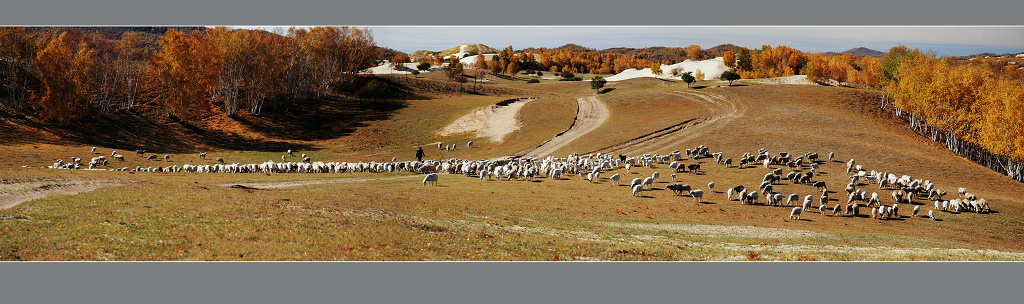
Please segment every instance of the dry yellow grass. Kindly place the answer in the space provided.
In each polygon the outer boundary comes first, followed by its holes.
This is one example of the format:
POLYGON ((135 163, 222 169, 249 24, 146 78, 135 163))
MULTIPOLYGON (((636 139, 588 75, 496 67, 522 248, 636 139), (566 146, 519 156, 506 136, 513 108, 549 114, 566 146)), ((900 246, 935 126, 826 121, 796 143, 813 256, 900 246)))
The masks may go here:
MULTIPOLYGON (((663 189, 669 177, 667 165, 635 169, 628 175, 621 168, 601 175, 622 174, 624 182, 660 171, 662 180, 640 198, 631 196, 626 186, 613 186, 605 180, 592 184, 575 177, 559 180, 481 182, 474 177, 442 175, 438 187, 421 187, 420 176, 404 173, 372 174, 173 174, 20 169, 21 164, 49 164, 53 157, 88 151, 90 144, 3 144, 8 154, 0 162, 0 177, 9 183, 43 179, 100 179, 136 182, 80 194, 51 196, 0 211, 0 259, 27 260, 1017 260, 1024 259, 1024 216, 1019 193, 1024 193, 1024 185, 960 158, 914 134, 876 109, 871 91, 811 86, 752 85, 694 90, 718 95, 746 106, 746 114, 708 133, 696 133, 676 146, 642 147, 651 152, 662 153, 703 144, 732 158, 764 147, 770 151, 836 153, 838 162, 822 164, 820 178, 828 182, 834 201, 847 181, 844 162, 852 157, 868 168, 928 179, 950 192, 962 186, 991 201, 994 214, 938 212, 939 221, 906 217, 890 221, 804 214, 804 220, 788 220, 789 207, 750 206, 727 200, 723 191, 738 184, 754 188, 768 169, 757 167, 737 169, 704 162, 701 174, 680 173, 677 180, 707 190, 707 182, 716 182, 715 193, 706 193, 702 205, 663 189), (265 185, 258 189, 230 188, 232 184, 265 185), (803 234, 795 237, 778 237, 778 232, 803 234), (288 187, 265 187, 280 183, 302 184, 288 187)), ((371 160, 410 159, 416 145, 440 141, 463 142, 473 137, 441 138, 432 132, 477 107, 517 96, 440 95, 410 102, 384 120, 367 121, 348 136, 308 142, 317 149, 305 152, 320 160, 371 160)), ((635 81, 600 96, 613 107, 611 119, 602 128, 558 153, 601 148, 702 114, 676 104, 693 104, 693 99, 671 94, 686 88, 681 84, 665 86, 635 81)), ((477 142, 473 147, 430 157, 490 158, 520 152, 569 127, 577 97, 592 93, 585 83, 521 84, 501 81, 491 85, 518 88, 518 94, 541 98, 522 108, 523 128, 507 137, 504 143, 477 142)), ((279 160, 281 152, 242 150, 215 152, 229 161, 279 160)), ((775 192, 813 194, 813 187, 785 182, 775 187, 775 192)), ((198 162, 197 154, 173 154, 173 164, 198 162)), ((138 159, 127 151, 128 165, 162 164, 138 159)), ((888 205, 888 191, 878 191, 888 205)), ((870 192, 878 187, 862 186, 870 192)))

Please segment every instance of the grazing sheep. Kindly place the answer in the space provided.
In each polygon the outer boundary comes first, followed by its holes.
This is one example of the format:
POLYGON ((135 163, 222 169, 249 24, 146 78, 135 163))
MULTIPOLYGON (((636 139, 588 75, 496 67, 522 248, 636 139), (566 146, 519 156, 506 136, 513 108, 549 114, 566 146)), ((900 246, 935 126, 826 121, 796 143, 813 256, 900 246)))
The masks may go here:
POLYGON ((165 155, 164 157, 164 161, 167 162, 171 161, 168 159, 170 159, 170 155, 165 155))
POLYGON ((642 185, 643 180, 640 178, 634 178, 631 182, 630 188, 631 186, 631 188, 637 185, 642 185))
POLYGON ((751 204, 755 204, 758 203, 758 192, 754 191, 750 191, 752 192, 747 193, 748 200, 751 204))
POLYGON ((732 158, 726 158, 724 162, 722 163, 728 167, 731 167, 732 165, 732 158))
POLYGON ((670 177, 672 182, 675 182, 676 180, 676 174, 671 174, 670 177))
POLYGON ((287 162, 286 157, 287 156, 283 155, 281 157, 282 162, 287 162))
POLYGON ((963 198, 967 192, 968 190, 965 188, 961 187, 959 188, 958 189, 959 197, 963 198))
POLYGON ((686 166, 688 170, 692 173, 697 174, 700 169, 700 164, 691 164, 686 166))
POLYGON ((812 184, 812 187, 816 188, 819 191, 827 190, 827 187, 824 181, 817 181, 812 184))
POLYGON ((890 212, 892 216, 896 218, 900 218, 898 211, 899 204, 898 203, 894 203, 892 207, 888 208, 891 212, 890 212))
POLYGON ((935 200, 937 201, 934 201, 934 210, 941 210, 941 206, 942 204, 939 200, 935 200))
POLYGON ((792 193, 788 198, 786 204, 786 206, 790 206, 791 203, 795 203, 799 198, 799 195, 795 193, 792 193))
POLYGON ((842 210, 842 205, 840 204, 836 204, 832 212, 832 216, 837 216, 839 215, 841 210, 842 210))
POLYGON ((91 152, 93 154, 97 154, 96 149, 97 151, 97 147, 92 147, 91 152))
POLYGON ((643 190, 643 186, 638 184, 639 185, 636 185, 632 186, 632 195, 635 196, 639 196, 639 195, 643 190))
POLYGON ((620 178, 620 174, 613 174, 609 179, 612 183, 614 185, 618 185, 619 183, 620 178))
POLYGON ((660 176, 660 173, 658 172, 654 172, 652 175, 653 181, 656 182, 657 182, 660 176))
POLYGON ((145 151, 140 149, 141 150, 136 150, 137 156, 141 156, 140 157, 144 155, 145 151))
POLYGON ((728 200, 732 200, 734 193, 735 192, 733 188, 729 188, 727 191, 727 198, 728 200))
POLYGON ((800 219, 800 215, 802 211, 802 208, 800 207, 794 207, 791 211, 790 217, 788 218, 793 219, 800 219))
POLYGON ((748 203, 748 199, 747 192, 745 189, 738 193, 738 199, 741 204, 746 204, 748 203))
POLYGON ((151 160, 156 160, 157 156, 155 154, 154 155, 150 155, 148 158, 147 156, 147 160, 153 161, 151 160))
POLYGON ((964 198, 967 200, 976 200, 976 196, 972 193, 965 193, 964 198))
POLYGON ((425 176, 422 182, 424 186, 427 186, 428 184, 436 186, 437 184, 438 179, 438 175, 435 173, 430 173, 425 176))
POLYGON ((920 206, 915 206, 913 209, 911 218, 912 217, 917 217, 919 214, 920 210, 920 206))
POLYGON ((879 215, 879 207, 873 207, 871 213, 871 218, 874 219, 878 219, 879 215))
POLYGON ((951 203, 950 201, 943 201, 942 204, 942 210, 944 211, 948 211, 951 203))
POLYGON ((824 205, 819 206, 819 211, 822 216, 826 215, 826 210, 828 210, 827 204, 822 204, 824 205))
POLYGON ((702 203, 702 197, 704 193, 704 191, 700 189, 695 190, 691 191, 690 192, 690 196, 692 196, 693 197, 695 202, 698 203, 702 203))
POLYGON ((833 161, 834 157, 834 152, 830 152, 828 157, 828 161, 831 162, 833 161))
POLYGON ((930 219, 935 220, 934 214, 933 211, 935 210, 929 210, 928 215, 930 219))
POLYGON ((683 190, 688 192, 688 194, 692 194, 691 187, 689 184, 684 185, 676 183, 677 184, 671 184, 666 186, 666 189, 672 190, 675 195, 682 195, 683 190))
POLYGON ((206 152, 201 152, 200 154, 199 152, 200 159, 204 159, 205 161, 206 156, 206 152))
POLYGON ((647 189, 652 189, 654 179, 651 177, 647 177, 649 178, 645 178, 642 182, 642 185, 647 189))
POLYGON ((114 154, 116 155, 112 155, 113 158, 123 162, 125 161, 124 156, 119 154, 114 154))
POLYGON ((472 148, 473 142, 474 141, 469 141, 467 144, 467 148, 472 148))
POLYGON ((113 157, 115 155, 117 155, 117 151, 115 149, 113 152, 112 150, 111 157, 113 157))
POLYGON ((713 192, 713 191, 715 184, 714 182, 711 182, 708 184, 709 192, 713 192))
POLYGON ((782 195, 784 194, 778 193, 774 195, 772 201, 773 201, 773 205, 781 205, 781 203, 782 199, 786 196, 782 195))
POLYGON ((225 163, 223 158, 221 157, 217 157, 216 160, 218 162, 221 164, 224 164, 225 163))
POLYGON ((302 158, 302 162, 305 163, 311 163, 311 159, 309 157, 303 156, 302 158))

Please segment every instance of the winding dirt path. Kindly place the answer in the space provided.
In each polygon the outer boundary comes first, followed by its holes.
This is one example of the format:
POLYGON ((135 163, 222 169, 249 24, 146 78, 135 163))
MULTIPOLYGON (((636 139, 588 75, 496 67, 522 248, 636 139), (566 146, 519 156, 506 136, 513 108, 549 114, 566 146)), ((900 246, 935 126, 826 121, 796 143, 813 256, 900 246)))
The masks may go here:
POLYGON ((539 158, 549 155, 573 141, 590 132, 596 129, 610 118, 610 114, 607 105, 595 96, 588 96, 577 99, 578 111, 575 119, 570 128, 522 155, 526 157, 539 158))
POLYGON ((686 142, 694 138, 721 128, 737 118, 742 117, 746 111, 746 106, 728 99, 718 93, 689 90, 667 93, 678 96, 689 97, 697 101, 709 112, 709 116, 683 122, 664 129, 643 135, 626 142, 592 152, 616 153, 621 151, 634 152, 642 148, 645 152, 655 149, 669 148, 678 149, 686 142))
POLYGON ((102 188, 112 186, 117 186, 129 184, 131 182, 117 181, 75 181, 45 181, 7 184, 0 185, 0 210, 14 207, 22 203, 52 195, 71 194, 76 194, 88 192, 102 188))

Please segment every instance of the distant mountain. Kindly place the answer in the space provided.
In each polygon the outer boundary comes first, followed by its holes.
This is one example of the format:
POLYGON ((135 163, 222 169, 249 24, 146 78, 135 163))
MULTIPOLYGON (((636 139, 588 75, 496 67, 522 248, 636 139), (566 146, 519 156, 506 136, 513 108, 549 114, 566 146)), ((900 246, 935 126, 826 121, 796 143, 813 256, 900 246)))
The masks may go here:
POLYGON ((374 50, 377 55, 377 59, 390 59, 397 55, 405 53, 389 48, 377 46, 374 46, 374 50))
POLYGON ((863 47, 858 47, 842 52, 838 53, 834 52, 826 52, 825 54, 831 55, 836 54, 845 54, 859 56, 863 56, 881 58, 885 56, 885 52, 878 51, 863 47))
POLYGON ((744 47, 738 46, 731 44, 722 44, 704 50, 703 52, 705 58, 710 58, 721 57, 727 51, 731 51, 738 55, 742 49, 746 49, 744 47))
POLYGON ((499 51, 492 47, 483 44, 475 43, 467 43, 440 52, 439 55, 446 57, 453 55, 457 55, 460 57, 464 56, 468 54, 481 54, 496 53, 499 51))
POLYGON ((554 48, 554 50, 564 51, 583 52, 592 52, 596 50, 592 48, 588 48, 580 45, 569 43, 571 44, 567 44, 554 48))

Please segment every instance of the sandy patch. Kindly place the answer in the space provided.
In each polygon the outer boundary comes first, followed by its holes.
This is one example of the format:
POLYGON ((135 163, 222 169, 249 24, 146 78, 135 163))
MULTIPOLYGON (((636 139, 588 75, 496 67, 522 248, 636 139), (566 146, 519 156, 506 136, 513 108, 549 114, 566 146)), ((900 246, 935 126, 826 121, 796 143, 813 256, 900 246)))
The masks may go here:
POLYGON ((497 104, 484 107, 464 116, 460 117, 456 121, 442 129, 438 133, 443 136, 466 132, 475 132, 478 136, 488 138, 493 142, 501 142, 505 136, 521 128, 522 123, 517 117, 522 107, 535 99, 531 98, 529 99, 522 99, 503 106, 497 104))
POLYGON ((387 180, 404 179, 422 177, 422 175, 410 175, 406 176, 401 176, 381 178, 346 178, 342 179, 320 180, 297 181, 277 182, 252 182, 232 183, 222 184, 219 186, 230 187, 241 187, 260 189, 282 188, 309 185, 327 184, 346 183, 361 182, 387 180))
POLYGON ((549 155, 571 142, 596 129, 610 118, 610 113, 605 103, 601 101, 595 96, 588 96, 577 99, 578 107, 578 112, 575 120, 568 130, 559 134, 535 148, 527 152, 524 156, 538 158, 549 155))
POLYGON ((50 181, 40 181, 20 182, 0 184, 0 209, 7 209, 19 205, 19 204, 52 195, 71 194, 83 193, 106 187, 124 185, 128 183, 123 181, 95 181, 73 180, 52 180, 50 181))

